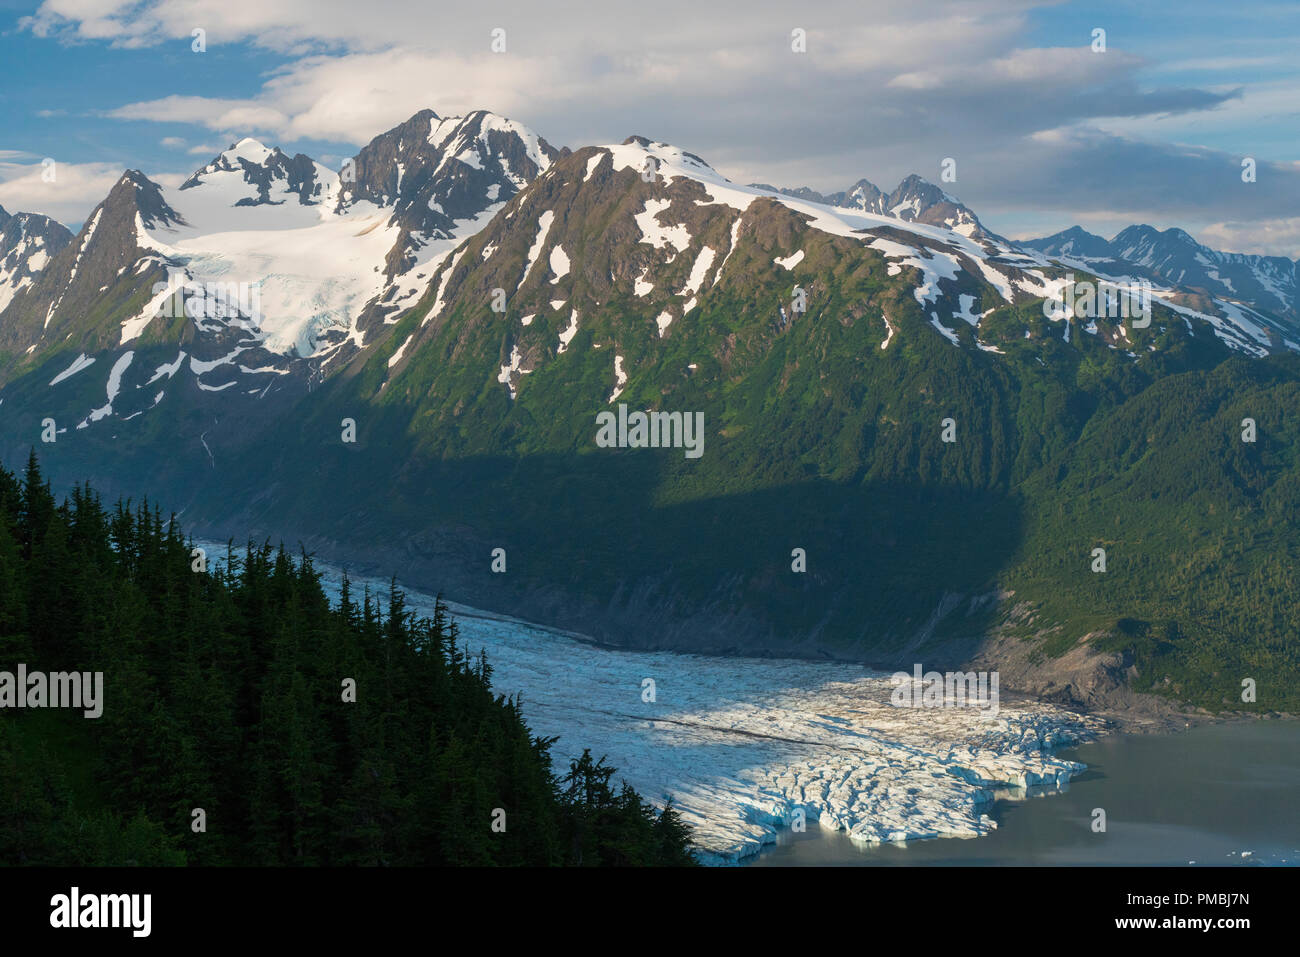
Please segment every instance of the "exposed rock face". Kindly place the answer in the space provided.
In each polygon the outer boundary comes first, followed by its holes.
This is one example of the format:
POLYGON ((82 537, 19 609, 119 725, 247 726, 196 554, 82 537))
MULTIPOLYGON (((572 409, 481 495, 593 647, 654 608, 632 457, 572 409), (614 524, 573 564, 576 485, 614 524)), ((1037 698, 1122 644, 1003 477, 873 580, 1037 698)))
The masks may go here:
POLYGON ((329 184, 312 159, 301 153, 290 157, 277 148, 267 148, 253 139, 245 139, 226 150, 205 167, 192 175, 180 187, 181 191, 201 187, 207 177, 220 172, 238 172, 255 191, 254 195, 241 197, 234 202, 235 206, 277 205, 286 201, 286 194, 293 195, 301 205, 311 205, 321 201, 329 184))
POLYGON ((0 206, 0 316, 20 292, 34 284, 38 276, 71 241, 73 236, 67 228, 46 216, 30 213, 10 214, 0 206))
POLYGON ((459 223, 475 218, 509 200, 568 150, 558 150, 520 124, 481 110, 464 117, 443 119, 426 109, 399 126, 373 139, 353 160, 354 177, 343 176, 338 203, 340 211, 361 200, 393 208, 392 222, 402 227, 401 239, 391 250, 385 266, 389 278, 414 266, 418 251, 431 239, 450 239, 459 223))
POLYGON ((0 347, 23 354, 42 343, 64 342, 88 352, 117 345, 121 339, 123 319, 129 317, 138 299, 142 306, 151 286, 166 276, 166 260, 140 241, 139 229, 180 224, 182 220, 163 197, 160 187, 137 170, 127 170, 70 243, 66 243, 34 280, 15 295, 0 323, 0 347))

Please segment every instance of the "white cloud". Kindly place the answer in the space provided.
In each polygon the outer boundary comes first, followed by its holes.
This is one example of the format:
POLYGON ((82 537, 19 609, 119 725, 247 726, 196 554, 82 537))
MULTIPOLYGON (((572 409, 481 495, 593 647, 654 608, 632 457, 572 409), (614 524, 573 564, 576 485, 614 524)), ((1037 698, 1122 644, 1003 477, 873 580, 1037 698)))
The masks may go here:
POLYGON ((1226 251, 1267 255, 1281 255, 1300 261, 1300 217, 1256 220, 1248 222, 1226 222, 1211 224, 1202 229, 1197 238, 1206 245, 1226 251))
POLYGON ((738 180, 838 190, 864 176, 887 188, 911 172, 936 178, 946 156, 958 160, 959 180, 948 187, 987 219, 997 213, 1059 208, 1064 225, 1102 210, 1145 208, 1171 220, 1197 206, 1201 223, 1239 221, 1280 203, 1272 216, 1300 214, 1285 192, 1296 179, 1279 177, 1246 200, 1215 179, 1228 154, 1170 143, 1186 130, 1228 129, 1295 113, 1294 86, 1257 84, 1243 95, 1235 86, 1213 90, 1150 83, 1149 45, 1132 53, 1112 34, 1110 51, 1097 55, 1089 49, 1090 35, 1060 36, 1059 47, 1026 47, 1030 12, 1055 0, 909 0, 909 4, 864 6, 860 0, 820 0, 805 7, 657 0, 654 4, 592 4, 583 0, 461 8, 453 18, 427 0, 371 0, 360 12, 352 0, 46 0, 22 26, 39 35, 120 45, 170 44, 184 56, 212 55, 235 44, 253 44, 289 58, 249 97, 166 96, 119 106, 107 115, 123 120, 188 124, 230 143, 244 134, 308 153, 314 142, 356 147, 424 108, 446 116, 486 108, 522 121, 557 145, 605 143, 636 133, 681 144, 738 180), (502 26, 507 31, 507 53, 489 51, 490 30, 502 26), (208 54, 190 54, 190 31, 207 30, 208 54), (790 29, 807 29, 807 54, 790 51, 790 29))
POLYGON ((107 115, 113 118, 131 120, 147 120, 156 122, 201 124, 211 129, 237 128, 255 132, 279 131, 286 128, 289 119, 284 113, 252 101, 171 95, 160 99, 130 104, 110 111, 107 115))
MULTIPOLYGON (((55 165, 53 179, 49 181, 44 163, 19 163, 6 161, 5 155, 14 151, 0 151, 0 205, 10 212, 29 212, 43 214, 75 229, 120 180, 124 171, 121 165, 101 162, 83 163, 60 162, 55 165)), ((186 174, 164 172, 148 174, 154 181, 167 188, 176 189, 186 179, 186 174)))
POLYGON ((123 169, 119 165, 107 163, 58 163, 54 168, 54 180, 47 183, 43 164, 19 164, 0 161, 0 204, 11 212, 32 212, 44 214, 66 224, 79 223, 93 207, 103 200, 122 175, 123 169))

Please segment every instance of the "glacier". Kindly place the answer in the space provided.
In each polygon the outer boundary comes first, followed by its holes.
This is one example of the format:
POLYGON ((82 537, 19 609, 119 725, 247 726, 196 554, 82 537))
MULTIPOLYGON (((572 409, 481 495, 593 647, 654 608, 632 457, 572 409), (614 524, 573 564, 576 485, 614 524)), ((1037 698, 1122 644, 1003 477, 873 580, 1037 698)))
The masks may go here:
MULTIPOLYGON (((575 634, 448 602, 465 652, 487 654, 496 693, 519 696, 524 718, 536 735, 556 738, 551 751, 558 774, 586 748, 606 761, 645 798, 661 806, 670 798, 692 830, 700 860, 707 865, 737 864, 757 853, 802 814, 807 826, 844 830, 856 842, 871 844, 948 837, 975 838, 997 828, 990 812, 996 796, 1060 788, 1086 766, 1052 756, 1055 749, 1091 739, 1104 730, 1104 721, 1036 701, 1003 701, 995 718, 970 708, 897 708, 890 703, 891 675, 850 663, 633 651, 599 646, 575 634)), ((336 602, 343 570, 316 561, 327 594, 336 602)), ((405 590, 408 606, 418 615, 432 615, 435 598, 417 590, 405 590)), ((352 575, 353 593, 387 594, 387 580, 352 575)), ((224 554, 225 544, 201 543, 211 555, 224 554)))

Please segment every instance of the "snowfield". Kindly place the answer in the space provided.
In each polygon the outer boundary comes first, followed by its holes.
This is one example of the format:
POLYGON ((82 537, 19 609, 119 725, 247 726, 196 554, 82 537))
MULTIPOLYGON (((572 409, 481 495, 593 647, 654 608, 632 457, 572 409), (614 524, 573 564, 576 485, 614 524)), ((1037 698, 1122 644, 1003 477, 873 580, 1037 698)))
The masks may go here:
MULTIPOLYGON (((658 805, 670 797, 692 829, 704 864, 735 864, 759 852, 802 808, 809 828, 845 829, 854 841, 873 843, 984 835, 997 826, 988 813, 997 792, 1059 787, 1085 766, 1053 757, 1052 750, 1088 739, 1101 731, 1101 721, 1036 702, 1002 702, 996 717, 970 709, 898 708, 891 705, 891 677, 852 664, 611 650, 549 628, 452 604, 463 647, 471 654, 487 653, 497 693, 521 696, 524 717, 535 734, 559 738, 551 748, 558 774, 586 748, 618 769, 617 775, 658 805)), ((337 601, 341 570, 318 562, 327 593, 337 601)), ((432 615, 434 598, 408 590, 408 604, 417 615, 432 615)), ((388 582, 354 575, 353 594, 359 599, 362 587, 386 596, 388 582)), ((212 558, 225 554, 225 544, 202 543, 212 558)))

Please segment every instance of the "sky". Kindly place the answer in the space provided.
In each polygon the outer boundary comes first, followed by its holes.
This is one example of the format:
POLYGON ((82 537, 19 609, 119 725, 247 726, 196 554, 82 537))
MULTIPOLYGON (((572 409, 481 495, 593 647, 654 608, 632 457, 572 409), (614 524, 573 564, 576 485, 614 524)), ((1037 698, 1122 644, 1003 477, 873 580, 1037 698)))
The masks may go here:
POLYGON ((559 147, 614 143, 636 133, 695 152, 732 180, 836 191, 865 177, 886 191, 914 171, 970 205, 988 228, 1015 239, 1046 235, 1076 224, 1108 237, 1133 222, 1184 229, 1215 249, 1300 258, 1300 8, 1294 0, 1069 2, 1029 0, 783 0, 654 0, 441 3, 431 0, 0 0, 0 205, 10 211, 42 212, 76 228, 128 167, 172 187, 245 135, 337 168, 371 138, 427 107, 445 117, 485 108, 519 120, 559 147), (955 160, 956 181, 940 181, 944 160, 955 160), (1245 159, 1254 160, 1255 182, 1242 181, 1245 159))

